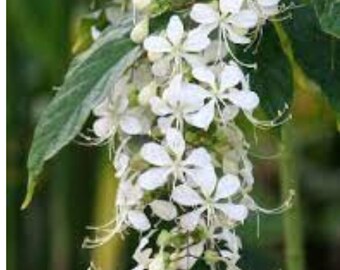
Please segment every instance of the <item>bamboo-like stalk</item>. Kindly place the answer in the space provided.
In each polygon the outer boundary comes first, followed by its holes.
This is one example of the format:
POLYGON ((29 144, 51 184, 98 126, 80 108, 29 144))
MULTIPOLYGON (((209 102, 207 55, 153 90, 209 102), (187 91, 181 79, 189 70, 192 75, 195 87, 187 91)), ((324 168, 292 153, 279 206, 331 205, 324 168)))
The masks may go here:
POLYGON ((291 189, 295 191, 295 198, 292 207, 283 214, 284 236, 286 270, 301 270, 305 269, 305 257, 303 243, 302 220, 302 213, 298 179, 296 155, 294 135, 294 128, 292 124, 288 124, 282 128, 282 157, 280 163, 280 171, 281 193, 283 198, 287 198, 291 189))
MULTIPOLYGON (((116 193, 118 182, 114 175, 112 165, 107 161, 108 157, 106 151, 100 158, 100 162, 98 167, 97 188, 94 203, 94 224, 99 225, 105 223, 112 218, 114 214, 116 193)), ((124 248, 123 240, 118 236, 113 238, 106 244, 93 250, 92 255, 93 262, 97 265, 99 269, 123 269, 122 255, 124 248)))
MULTIPOLYGON (((282 156, 280 162, 280 178, 281 192, 283 200, 288 197, 291 190, 294 190, 295 196, 292 207, 283 214, 284 239, 285 253, 286 270, 305 270, 305 256, 303 244, 304 240, 302 228, 302 210, 298 178, 297 164, 296 137, 293 120, 283 126, 281 132, 282 156)), ((292 108, 296 104, 297 92, 298 88, 300 87, 301 79, 304 79, 304 75, 300 68, 295 61, 294 55, 289 38, 279 22, 275 22, 274 26, 279 37, 282 48, 288 59, 292 69, 294 94, 292 108)))

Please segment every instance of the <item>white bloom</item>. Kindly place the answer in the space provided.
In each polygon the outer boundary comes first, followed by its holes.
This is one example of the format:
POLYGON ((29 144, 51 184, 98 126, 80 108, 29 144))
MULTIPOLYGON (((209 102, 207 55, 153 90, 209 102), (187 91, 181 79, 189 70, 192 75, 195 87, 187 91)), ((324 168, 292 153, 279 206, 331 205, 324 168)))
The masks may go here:
POLYGON ((244 0, 220 0, 218 10, 214 9, 211 5, 207 4, 195 4, 192 9, 190 15, 193 20, 201 25, 200 27, 205 30, 209 32, 217 28, 220 30, 220 35, 222 35, 225 40, 227 39, 237 44, 245 44, 250 42, 250 40, 247 36, 249 29, 254 28, 256 25, 258 20, 256 12, 250 9, 244 9, 243 4, 244 0))
POLYGON ((233 62, 230 63, 225 65, 218 78, 217 78, 212 70, 206 67, 198 67, 193 70, 193 76, 199 81, 207 85, 207 92, 208 102, 196 115, 207 120, 209 125, 212 121, 215 114, 215 110, 216 108, 221 119, 226 123, 234 118, 238 112, 238 108, 251 112, 259 105, 259 99, 256 93, 247 89, 238 89, 239 85, 243 86, 245 79, 241 69, 233 62))
POLYGON ((168 74, 172 71, 176 73, 182 70, 182 62, 183 60, 192 65, 196 65, 200 63, 200 59, 192 53, 197 53, 202 51, 209 45, 210 41, 206 34, 197 30, 192 30, 186 36, 181 19, 175 15, 170 18, 166 31, 165 36, 151 36, 145 39, 144 44, 144 48, 150 53, 164 54, 154 63, 152 68, 153 72, 156 76, 164 76, 168 74), (172 65, 174 69, 171 69, 172 65))
POLYGON ((145 134, 149 130, 150 126, 149 120, 140 113, 140 109, 136 108, 132 109, 128 108, 129 102, 126 93, 126 79, 124 78, 115 85, 114 89, 109 97, 107 98, 93 110, 94 115, 98 117, 95 121, 93 125, 93 130, 95 135, 102 141, 106 140, 115 135, 118 130, 119 129, 125 133, 130 135, 145 134))
POLYGON ((175 124, 177 129, 183 130, 184 121, 196 127, 206 129, 207 127, 204 119, 197 119, 195 115, 203 106, 206 95, 205 91, 196 85, 183 82, 181 75, 176 75, 170 82, 170 84, 168 88, 164 90, 162 98, 156 97, 151 97, 150 102, 151 108, 154 114, 161 116, 158 120, 158 125, 163 132, 175 124))
POLYGON ((221 178, 214 189, 207 189, 203 185, 201 188, 203 196, 199 193, 187 185, 183 184, 175 188, 172 193, 172 199, 181 206, 190 207, 197 207, 192 211, 182 216, 180 222, 182 227, 187 230, 190 231, 194 230, 199 223, 204 212, 207 212, 207 223, 209 227, 216 218, 216 211, 223 213, 229 220, 242 222, 247 217, 248 211, 244 205, 231 203, 230 198, 238 192, 241 187, 239 179, 234 175, 229 174, 221 178), (227 198, 228 202, 224 202, 227 198))
POLYGON ((137 182, 144 190, 153 190, 164 185, 168 181, 170 176, 172 176, 174 181, 179 180, 183 182, 191 180, 200 185, 215 186, 216 178, 213 167, 211 163, 211 159, 207 151, 203 148, 194 149, 188 154, 187 158, 184 158, 185 150, 185 142, 180 132, 174 129, 168 129, 166 133, 165 143, 162 145, 152 142, 144 144, 141 150, 141 155, 144 160, 154 166, 143 173, 139 176, 137 182))
POLYGON ((141 200, 143 196, 143 192, 138 185, 132 185, 129 181, 121 182, 118 190, 116 204, 118 208, 117 219, 117 223, 122 224, 126 224, 134 228, 139 231, 148 231, 151 227, 150 223, 143 211, 137 209, 136 207, 140 207, 141 203, 141 200))

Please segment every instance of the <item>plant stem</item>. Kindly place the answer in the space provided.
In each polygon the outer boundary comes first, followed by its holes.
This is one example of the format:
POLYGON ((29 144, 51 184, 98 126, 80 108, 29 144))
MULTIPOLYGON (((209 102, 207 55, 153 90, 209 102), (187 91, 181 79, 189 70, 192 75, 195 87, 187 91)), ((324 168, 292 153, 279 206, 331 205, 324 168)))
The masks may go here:
POLYGON ((295 198, 291 208, 283 214, 284 237, 285 245, 285 252, 286 270, 301 270, 305 269, 305 257, 303 243, 302 220, 301 212, 302 213, 300 197, 299 196, 299 188, 296 158, 296 150, 294 136, 294 129, 292 123, 287 123, 282 129, 282 158, 280 162, 281 192, 283 198, 286 199, 291 189, 295 191, 295 198))
MULTIPOLYGON (((100 155, 99 164, 97 169, 98 173, 97 178, 97 187, 95 199, 94 216, 95 224, 98 225, 105 223, 112 218, 115 213, 114 211, 114 207, 118 182, 114 175, 111 163, 107 161, 108 157, 106 151, 100 155)), ((124 248, 124 244, 120 237, 114 237, 107 243, 101 247, 93 250, 92 255, 95 264, 102 269, 123 269, 124 263, 121 259, 124 248)))

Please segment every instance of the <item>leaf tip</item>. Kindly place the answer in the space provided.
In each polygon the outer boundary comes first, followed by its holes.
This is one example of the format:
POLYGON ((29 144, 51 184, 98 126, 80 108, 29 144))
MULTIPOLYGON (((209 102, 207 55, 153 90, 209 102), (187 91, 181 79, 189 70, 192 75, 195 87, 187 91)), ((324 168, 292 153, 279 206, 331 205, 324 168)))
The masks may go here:
POLYGON ((21 210, 25 210, 30 204, 32 200, 35 189, 36 183, 30 179, 29 178, 29 182, 27 188, 26 194, 23 202, 20 208, 21 210))

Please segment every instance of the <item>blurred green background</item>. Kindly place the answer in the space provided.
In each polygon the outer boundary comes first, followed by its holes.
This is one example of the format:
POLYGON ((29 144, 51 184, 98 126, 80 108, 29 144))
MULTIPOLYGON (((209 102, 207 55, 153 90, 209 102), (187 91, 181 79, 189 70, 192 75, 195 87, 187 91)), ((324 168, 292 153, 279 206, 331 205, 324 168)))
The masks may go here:
MULTIPOLYGON (((136 242, 136 235, 130 234, 124 243, 118 239, 90 254, 80 246, 86 233, 85 226, 91 224, 105 222, 112 213, 116 183, 104 150, 84 147, 75 143, 63 150, 61 154, 49 164, 43 176, 45 182, 38 191, 30 207, 24 211, 19 210, 24 196, 27 178, 26 161, 34 127, 42 110, 53 95, 53 87, 61 84, 63 75, 72 56, 72 46, 79 50, 84 40, 79 41, 80 23, 81 17, 88 13, 93 3, 85 0, 9 0, 7 4, 7 155, 7 266, 8 270, 37 270, 48 269, 53 270, 86 269, 92 259, 104 270, 113 269, 130 269, 132 264, 131 256, 136 242)), ((290 125, 296 172, 296 179, 299 184, 302 216, 302 235, 307 269, 316 270, 340 270, 340 139, 333 116, 326 101, 319 94, 318 87, 298 72, 295 88, 294 118, 290 125)), ((241 263, 244 268, 256 270, 285 269, 285 243, 283 235, 283 216, 260 216, 260 238, 257 237, 257 216, 250 219, 240 231, 244 242, 244 258, 241 263)), ((267 207, 274 207, 280 203, 280 158, 258 158, 259 155, 270 156, 280 153, 280 143, 274 131, 257 133, 258 140, 256 144, 251 132, 247 135, 253 146, 252 152, 257 182, 254 195, 258 202, 267 207)))

